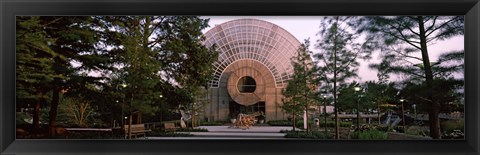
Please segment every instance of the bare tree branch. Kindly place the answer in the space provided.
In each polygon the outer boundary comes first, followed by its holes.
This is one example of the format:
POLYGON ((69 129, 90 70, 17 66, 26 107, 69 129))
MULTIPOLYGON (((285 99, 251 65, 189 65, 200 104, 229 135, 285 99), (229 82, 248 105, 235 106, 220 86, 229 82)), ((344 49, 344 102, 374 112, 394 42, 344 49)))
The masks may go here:
POLYGON ((446 25, 452 21, 453 21, 459 18, 459 16, 455 16, 457 17, 453 18, 439 26, 432 30, 430 33, 426 34, 427 39, 428 37, 428 36, 432 34, 432 33, 446 25))

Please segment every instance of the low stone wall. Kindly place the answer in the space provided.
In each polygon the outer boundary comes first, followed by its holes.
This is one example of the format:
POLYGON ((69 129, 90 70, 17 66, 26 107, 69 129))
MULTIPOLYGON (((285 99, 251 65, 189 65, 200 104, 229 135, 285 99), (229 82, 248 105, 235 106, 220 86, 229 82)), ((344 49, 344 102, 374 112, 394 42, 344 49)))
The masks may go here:
POLYGON ((390 140, 429 140, 433 139, 431 137, 427 137, 411 135, 407 134, 401 133, 388 132, 387 135, 387 139, 390 140))

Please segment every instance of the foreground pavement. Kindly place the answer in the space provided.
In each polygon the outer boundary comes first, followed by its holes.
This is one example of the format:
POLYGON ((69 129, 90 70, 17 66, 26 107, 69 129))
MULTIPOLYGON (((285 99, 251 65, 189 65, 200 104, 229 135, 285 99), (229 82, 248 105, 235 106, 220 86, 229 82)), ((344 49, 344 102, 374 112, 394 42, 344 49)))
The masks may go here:
POLYGON ((203 139, 201 140, 210 139, 236 140, 241 139, 265 139, 269 140, 276 139, 284 139, 285 133, 280 133, 281 130, 291 130, 293 127, 281 126, 282 127, 276 126, 253 126, 249 129, 232 128, 229 126, 200 126, 196 128, 203 128, 208 130, 210 132, 178 132, 181 133, 188 133, 193 135, 193 137, 147 137, 147 139, 157 140, 164 139, 181 139, 185 140, 194 139, 203 139))

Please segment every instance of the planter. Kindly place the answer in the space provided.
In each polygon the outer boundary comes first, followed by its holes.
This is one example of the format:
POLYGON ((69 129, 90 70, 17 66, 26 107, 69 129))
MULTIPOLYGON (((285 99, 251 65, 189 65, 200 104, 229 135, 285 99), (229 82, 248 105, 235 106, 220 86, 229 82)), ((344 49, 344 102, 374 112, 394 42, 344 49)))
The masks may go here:
POLYGON ((236 121, 236 119, 230 119, 230 121, 233 125, 236 121))
POLYGON ((265 120, 259 120, 258 122, 261 124, 263 124, 265 120))

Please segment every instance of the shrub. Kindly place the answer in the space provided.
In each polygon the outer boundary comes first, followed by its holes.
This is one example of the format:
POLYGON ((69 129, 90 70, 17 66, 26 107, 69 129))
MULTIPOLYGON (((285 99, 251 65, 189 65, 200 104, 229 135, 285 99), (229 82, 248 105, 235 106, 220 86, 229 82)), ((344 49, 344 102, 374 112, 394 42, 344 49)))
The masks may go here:
POLYGON ((352 126, 352 122, 339 122, 341 128, 342 127, 351 127, 352 126))
MULTIPOLYGON (((274 120, 267 122, 270 126, 292 126, 293 121, 283 120, 274 120)), ((352 126, 352 122, 339 122, 339 126, 342 127, 350 127, 352 126)), ((296 127, 299 128, 303 128, 303 120, 298 120, 296 123, 296 127)), ((327 126, 330 127, 335 127, 335 121, 328 120, 327 122, 327 126)), ((313 126, 314 124, 312 120, 309 120, 308 122, 309 126, 313 126)), ((320 124, 321 127, 323 127, 325 123, 324 121, 320 120, 319 124, 320 124)))
POLYGON ((464 132, 464 120, 448 120, 450 121, 445 121, 441 123, 441 128, 443 133, 444 132, 450 133, 454 131, 455 130, 459 130, 463 132, 464 132))
POLYGON ((215 121, 213 122, 200 122, 200 126, 218 126, 223 125, 226 123, 222 121, 215 121))
POLYGON ((407 127, 407 129, 405 133, 407 134, 414 135, 427 136, 427 135, 424 128, 419 126, 409 126, 411 127, 407 127))
POLYGON ((80 132, 68 133, 67 135, 59 136, 55 137, 57 138, 61 138, 76 139, 117 139, 122 138, 122 135, 118 134, 104 133, 99 133, 87 131, 83 131, 85 132, 80 132))
POLYGON ((26 113, 16 112, 16 124, 19 125, 25 125, 30 124, 24 120, 32 119, 33 118, 26 113))
POLYGON ((308 131, 310 132, 302 131, 294 131, 296 132, 290 131, 286 131, 285 139, 286 138, 301 138, 318 139, 333 139, 334 136, 330 134, 327 134, 327 136, 324 132, 316 131, 308 131))
POLYGON ((267 124, 269 124, 271 126, 292 126, 292 121, 284 120, 271 120, 273 121, 268 121, 267 124))
POLYGON ((175 130, 178 132, 208 132, 208 129, 202 128, 192 128, 194 129, 190 128, 182 128, 175 130))
MULTIPOLYGON (((296 123, 296 127, 299 128, 303 128, 304 127, 304 123, 303 120, 298 121, 296 123)), ((308 126, 312 126, 314 124, 313 121, 309 121, 311 120, 307 121, 308 125, 308 126)))
POLYGON ((350 139, 354 139, 369 140, 383 140, 387 139, 387 133, 382 131, 374 130, 366 130, 364 131, 356 131, 350 134, 350 139))

